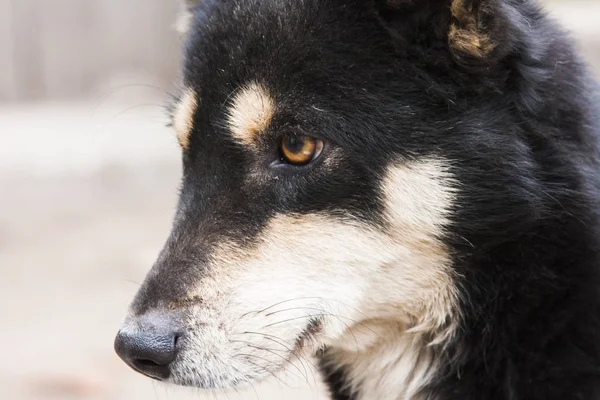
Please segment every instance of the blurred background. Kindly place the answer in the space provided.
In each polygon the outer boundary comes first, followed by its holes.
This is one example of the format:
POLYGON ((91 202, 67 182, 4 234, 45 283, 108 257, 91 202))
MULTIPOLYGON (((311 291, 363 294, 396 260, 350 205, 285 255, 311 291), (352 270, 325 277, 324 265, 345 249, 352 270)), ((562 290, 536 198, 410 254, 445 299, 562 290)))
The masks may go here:
MULTIPOLYGON (((117 359, 111 345, 128 305, 167 236, 175 206, 179 175, 179 150, 174 136, 165 126, 167 120, 162 106, 178 80, 179 40, 174 25, 179 8, 177 0, 0 0, 0 398, 7 400, 75 400, 200 399, 326 399, 320 383, 309 371, 307 380, 289 377, 267 382, 245 392, 219 394, 168 387, 135 374, 117 359)), ((549 11, 573 32, 584 55, 596 71, 600 71, 600 0, 544 1, 549 11)))

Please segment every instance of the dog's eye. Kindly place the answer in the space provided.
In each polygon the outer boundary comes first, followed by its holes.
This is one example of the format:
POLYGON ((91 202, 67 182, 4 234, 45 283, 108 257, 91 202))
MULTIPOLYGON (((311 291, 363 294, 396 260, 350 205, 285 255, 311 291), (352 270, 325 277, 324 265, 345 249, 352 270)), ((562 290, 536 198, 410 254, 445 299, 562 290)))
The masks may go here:
POLYGON ((283 161, 293 165, 305 165, 316 159, 321 154, 324 145, 323 141, 310 137, 293 134, 289 134, 283 136, 280 146, 280 152, 283 161))

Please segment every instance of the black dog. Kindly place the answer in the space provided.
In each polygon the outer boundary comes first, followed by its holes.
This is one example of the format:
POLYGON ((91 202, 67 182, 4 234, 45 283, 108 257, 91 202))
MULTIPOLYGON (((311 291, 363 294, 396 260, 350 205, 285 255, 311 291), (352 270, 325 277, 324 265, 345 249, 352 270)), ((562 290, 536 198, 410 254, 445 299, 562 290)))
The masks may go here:
POLYGON ((136 298, 116 342, 117 353, 136 370, 157 379, 204 388, 228 388, 267 378, 303 355, 317 356, 334 399, 544 400, 600 399, 600 211, 599 124, 593 82, 564 33, 530 0, 205 0, 187 4, 182 93, 172 108, 173 124, 183 151, 184 173, 181 197, 171 237, 136 298))

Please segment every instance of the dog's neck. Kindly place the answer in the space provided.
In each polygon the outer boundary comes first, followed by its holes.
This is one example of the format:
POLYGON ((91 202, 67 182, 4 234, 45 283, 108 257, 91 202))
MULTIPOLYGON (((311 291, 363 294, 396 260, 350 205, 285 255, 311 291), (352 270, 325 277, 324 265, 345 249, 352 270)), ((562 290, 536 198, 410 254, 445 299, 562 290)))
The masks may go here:
POLYGON ((439 346, 431 346, 422 334, 407 332, 397 325, 367 326, 348 332, 338 346, 329 348, 322 356, 321 363, 325 377, 332 391, 334 400, 417 400, 423 395, 422 391, 435 376, 439 362, 436 354, 439 346))

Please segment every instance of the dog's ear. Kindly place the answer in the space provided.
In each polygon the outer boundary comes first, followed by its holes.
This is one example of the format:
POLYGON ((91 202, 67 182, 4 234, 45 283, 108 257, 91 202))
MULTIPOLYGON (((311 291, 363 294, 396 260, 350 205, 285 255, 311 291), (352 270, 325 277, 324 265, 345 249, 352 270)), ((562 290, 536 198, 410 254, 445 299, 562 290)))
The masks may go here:
POLYGON ((191 22, 192 16, 194 11, 204 0, 179 0, 181 9, 176 25, 176 29, 181 35, 185 35, 189 29, 191 22))
POLYGON ((475 65, 489 64, 500 59, 515 42, 515 38, 519 23, 515 18, 522 17, 507 0, 374 0, 381 19, 391 33, 401 39, 432 45, 445 41, 453 58, 460 63, 475 65))

